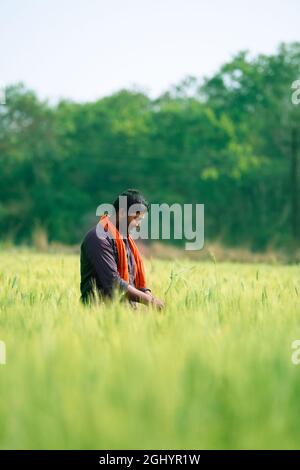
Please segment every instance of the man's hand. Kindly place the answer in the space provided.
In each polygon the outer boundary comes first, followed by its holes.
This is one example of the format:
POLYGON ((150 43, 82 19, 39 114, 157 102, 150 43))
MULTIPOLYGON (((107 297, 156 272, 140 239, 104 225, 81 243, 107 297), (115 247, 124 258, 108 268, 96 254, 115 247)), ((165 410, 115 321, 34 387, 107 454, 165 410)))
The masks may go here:
POLYGON ((154 297, 150 290, 147 289, 145 293, 151 298, 150 303, 151 304, 156 308, 159 310, 162 310, 164 307, 164 302, 159 299, 154 297))
POLYGON ((151 303, 153 306, 159 310, 162 310, 164 307, 164 302, 159 299, 156 298, 151 295, 152 298, 151 303))
POLYGON ((144 292, 135 288, 134 286, 128 284, 127 289, 129 299, 135 301, 140 302, 147 305, 153 305, 156 309, 160 310, 164 307, 164 303, 160 300, 156 298, 152 295, 151 291, 147 290, 148 291, 144 292))

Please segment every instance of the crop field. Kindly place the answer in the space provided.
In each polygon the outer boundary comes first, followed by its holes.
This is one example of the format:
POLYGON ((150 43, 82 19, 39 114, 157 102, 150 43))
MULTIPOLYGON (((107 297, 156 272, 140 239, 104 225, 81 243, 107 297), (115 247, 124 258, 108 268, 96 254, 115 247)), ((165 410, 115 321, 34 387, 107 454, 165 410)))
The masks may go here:
POLYGON ((0 255, 0 339, 7 360, 0 365, 0 448, 5 449, 133 449, 300 448, 300 367, 292 362, 292 343, 300 337, 300 266, 242 264, 148 259, 146 265, 150 287, 157 296, 166 302, 165 311, 158 312, 141 305, 135 311, 117 298, 112 303, 85 307, 79 303, 79 257, 75 255, 40 254, 24 250, 11 249, 0 255))

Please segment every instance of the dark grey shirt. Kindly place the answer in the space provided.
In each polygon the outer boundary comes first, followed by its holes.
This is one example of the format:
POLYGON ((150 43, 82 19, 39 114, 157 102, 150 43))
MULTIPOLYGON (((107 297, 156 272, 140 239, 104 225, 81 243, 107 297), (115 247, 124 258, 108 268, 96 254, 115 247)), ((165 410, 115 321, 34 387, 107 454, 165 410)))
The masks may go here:
MULTIPOLYGON (((115 240, 111 239, 107 236, 103 236, 99 238, 96 230, 97 226, 94 226, 86 235, 83 240, 81 246, 80 266, 81 276, 81 281, 80 285, 81 293, 81 299, 85 302, 92 298, 94 287, 102 296, 111 297, 115 287, 119 287, 121 290, 126 291, 129 284, 134 286, 134 257, 129 246, 128 240, 124 239, 126 249, 129 275, 129 282, 124 281, 120 276, 117 269, 118 261, 118 254, 115 240)), ((144 291, 149 289, 141 289, 144 291)))

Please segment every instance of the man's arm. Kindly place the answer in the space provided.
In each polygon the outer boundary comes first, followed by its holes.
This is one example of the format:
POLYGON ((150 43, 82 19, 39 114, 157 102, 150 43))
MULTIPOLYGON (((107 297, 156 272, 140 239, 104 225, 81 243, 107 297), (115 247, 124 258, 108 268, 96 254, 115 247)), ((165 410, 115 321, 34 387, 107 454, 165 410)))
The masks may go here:
POLYGON ((127 294, 130 300, 131 300, 142 303, 147 305, 151 304, 155 307, 160 310, 164 307, 164 303, 158 299, 153 296, 152 295, 150 289, 146 289, 146 291, 144 291, 137 289, 133 286, 128 284, 127 289, 127 294))
POLYGON ((104 238, 99 238, 96 233, 86 242, 86 253, 96 273, 97 279, 106 294, 111 295, 114 287, 119 286, 122 290, 126 292, 129 299, 138 302, 149 305, 152 304, 158 308, 162 308, 163 304, 152 296, 149 292, 140 290, 131 285, 120 277, 117 267, 112 244, 108 237, 104 238))
POLYGON ((90 237, 86 240, 85 247, 86 254, 95 272, 97 280, 97 284, 102 288, 104 293, 111 296, 114 287, 117 285, 123 290, 127 290, 127 282, 121 279, 118 272, 112 245, 108 237, 106 238, 99 238, 97 233, 92 233, 90 237))

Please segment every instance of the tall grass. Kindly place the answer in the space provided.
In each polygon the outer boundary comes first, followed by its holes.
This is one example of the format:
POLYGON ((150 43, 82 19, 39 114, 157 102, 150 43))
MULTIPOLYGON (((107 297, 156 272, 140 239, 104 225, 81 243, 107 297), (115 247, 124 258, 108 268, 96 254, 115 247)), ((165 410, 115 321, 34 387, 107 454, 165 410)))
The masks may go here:
POLYGON ((300 266, 282 266, 194 263, 190 261, 171 262, 155 260, 146 262, 149 283, 157 296, 166 299, 166 310, 160 313, 142 306, 136 311, 116 301, 109 305, 86 308, 79 303, 79 261, 77 256, 40 255, 27 252, 12 251, 0 255, 0 340, 5 341, 7 364, 0 367, 0 448, 83 448, 300 448, 300 367, 291 363, 291 342, 300 338, 300 266))

